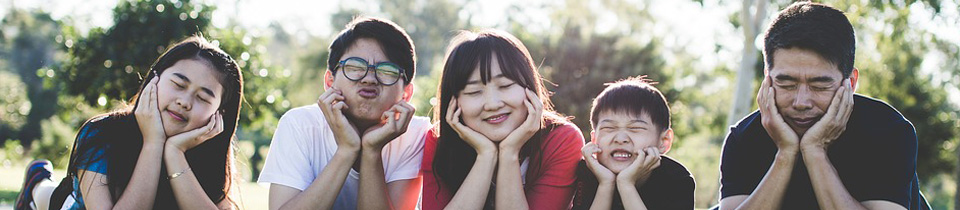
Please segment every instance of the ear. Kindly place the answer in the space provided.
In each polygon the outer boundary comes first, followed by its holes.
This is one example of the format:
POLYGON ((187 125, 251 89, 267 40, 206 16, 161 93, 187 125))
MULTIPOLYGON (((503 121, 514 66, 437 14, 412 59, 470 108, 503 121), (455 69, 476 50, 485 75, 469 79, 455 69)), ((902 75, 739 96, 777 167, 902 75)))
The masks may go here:
POLYGON ((851 83, 852 89, 853 87, 854 92, 856 92, 858 79, 859 74, 859 70, 857 68, 853 68, 853 70, 849 78, 851 83))
POLYGON ((592 142, 596 142, 597 140, 596 132, 595 131, 591 131, 590 134, 591 143, 592 142))
POLYGON ((333 81, 335 77, 330 70, 326 70, 324 74, 324 85, 325 89, 328 89, 332 87, 333 81))
POLYGON ((409 102, 412 98, 414 94, 414 85, 412 84, 407 84, 404 86, 404 90, 402 98, 404 101, 409 102))
POLYGON ((671 149, 674 138, 674 134, 672 128, 668 128, 670 129, 666 130, 661 138, 659 149, 661 153, 661 155, 666 153, 671 149))

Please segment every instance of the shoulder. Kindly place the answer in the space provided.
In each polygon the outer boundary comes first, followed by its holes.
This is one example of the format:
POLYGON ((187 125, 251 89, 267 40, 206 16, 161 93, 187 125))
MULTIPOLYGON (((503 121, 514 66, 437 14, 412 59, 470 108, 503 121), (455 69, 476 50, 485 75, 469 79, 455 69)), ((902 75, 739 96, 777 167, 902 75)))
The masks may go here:
POLYGON ((281 116, 278 126, 288 126, 309 127, 313 127, 320 126, 326 124, 326 122, 322 112, 319 107, 315 104, 312 104, 294 108, 289 110, 281 116))
POLYGON ((686 167, 678 161, 669 156, 663 155, 661 159, 661 164, 658 168, 658 172, 661 172, 666 175, 684 178, 690 178, 692 181, 692 175, 686 167))
POLYGON ((552 143, 550 142, 561 144, 578 143, 581 147, 584 143, 584 138, 580 129, 575 125, 569 122, 556 122, 548 126, 549 130, 546 134, 545 138, 550 139, 561 139, 564 141, 546 141, 543 143, 552 143))
POLYGON ((851 121, 855 121, 855 123, 874 124, 882 123, 881 125, 897 126, 912 125, 896 108, 881 100, 858 94, 854 94, 854 108, 851 114, 851 121))

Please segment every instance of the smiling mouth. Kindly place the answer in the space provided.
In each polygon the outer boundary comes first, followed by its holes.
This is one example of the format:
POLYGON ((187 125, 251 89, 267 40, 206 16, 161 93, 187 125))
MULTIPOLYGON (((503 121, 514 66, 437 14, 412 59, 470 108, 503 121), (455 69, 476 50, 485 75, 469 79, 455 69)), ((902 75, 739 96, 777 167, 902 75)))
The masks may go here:
POLYGON ((505 114, 500 114, 489 117, 483 120, 486 122, 493 124, 498 124, 505 121, 508 118, 509 114, 510 113, 503 113, 505 114))
POLYGON ((795 123, 793 124, 795 124, 800 127, 808 128, 815 124, 819 119, 820 118, 791 118, 789 119, 795 123))
POLYGON ((167 112, 174 120, 181 121, 185 122, 186 121, 185 117, 173 111, 167 110, 167 112))
POLYGON ((615 150, 610 154, 614 160, 621 161, 626 161, 630 159, 635 154, 626 151, 624 150, 615 150))

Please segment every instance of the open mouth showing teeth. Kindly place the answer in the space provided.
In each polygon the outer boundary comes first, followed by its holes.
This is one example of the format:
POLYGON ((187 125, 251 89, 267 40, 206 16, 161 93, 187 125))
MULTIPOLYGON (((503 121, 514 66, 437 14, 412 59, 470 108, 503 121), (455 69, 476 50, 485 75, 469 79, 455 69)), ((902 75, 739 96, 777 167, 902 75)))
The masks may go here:
POLYGON ((616 152, 612 154, 613 157, 618 158, 628 158, 632 157, 632 154, 625 152, 616 152))
POLYGON ((498 123, 502 122, 506 119, 508 115, 506 114, 499 114, 501 115, 496 115, 485 119, 485 121, 492 123, 498 123))

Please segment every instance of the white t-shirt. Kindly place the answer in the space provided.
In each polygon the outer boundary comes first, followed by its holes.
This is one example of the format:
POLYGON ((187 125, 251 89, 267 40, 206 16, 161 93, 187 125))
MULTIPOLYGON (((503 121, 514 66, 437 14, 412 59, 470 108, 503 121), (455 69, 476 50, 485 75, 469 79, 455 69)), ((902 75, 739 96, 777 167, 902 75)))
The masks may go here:
MULTIPOLYGON (((262 184, 267 183, 278 184, 298 189, 302 191, 308 188, 333 157, 337 147, 333 132, 326 121, 320 108, 316 105, 310 105, 292 109, 282 116, 272 140, 265 164, 257 182, 262 184)), ((407 131, 401 136, 385 145, 382 151, 383 164, 386 183, 400 180, 415 179, 418 175, 423 155, 424 143, 424 136, 431 126, 429 120, 425 117, 414 116, 411 121, 407 131)), ((351 169, 334 204, 332 209, 357 209, 359 173, 351 169)))

